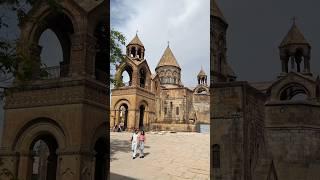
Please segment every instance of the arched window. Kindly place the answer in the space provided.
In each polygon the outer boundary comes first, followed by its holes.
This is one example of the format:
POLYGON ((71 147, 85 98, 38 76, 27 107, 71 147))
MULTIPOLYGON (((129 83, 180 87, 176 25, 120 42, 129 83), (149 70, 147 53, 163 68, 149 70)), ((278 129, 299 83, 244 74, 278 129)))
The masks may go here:
POLYGON ((71 46, 71 38, 74 32, 73 25, 70 19, 64 14, 62 13, 58 15, 53 14, 46 17, 42 22, 43 26, 42 25, 35 37, 35 43, 39 45, 39 48, 32 50, 35 56, 39 56, 40 60, 42 67, 40 67, 40 78, 48 79, 52 79, 61 77, 65 77, 68 75, 68 71, 70 62, 71 46))
POLYGON ((33 157, 32 158, 32 166, 31 173, 32 179, 39 179, 56 180, 57 166, 57 156, 56 151, 58 148, 58 144, 55 138, 52 136, 48 134, 43 134, 36 138, 32 143, 30 149, 32 153, 33 157))
POLYGON ((132 84, 132 76, 133 70, 131 66, 127 65, 123 68, 121 75, 121 77, 120 77, 118 86, 120 87, 123 86, 131 86, 132 84))
POLYGON ((140 58, 142 58, 142 55, 141 48, 139 48, 138 51, 137 57, 140 58))
POLYGON ((140 79, 140 87, 144 88, 146 83, 146 73, 144 69, 140 69, 139 73, 140 79))
POLYGON ((214 144, 212 148, 213 154, 212 152, 213 156, 213 163, 212 161, 213 168, 220 168, 220 146, 218 144, 214 144))
POLYGON ((293 83, 288 85, 284 88, 283 89, 280 94, 280 100, 306 100, 308 98, 309 94, 307 90, 303 85, 295 83, 293 83))
POLYGON ((131 53, 130 57, 136 57, 136 48, 134 47, 131 48, 131 52, 130 55, 131 53))

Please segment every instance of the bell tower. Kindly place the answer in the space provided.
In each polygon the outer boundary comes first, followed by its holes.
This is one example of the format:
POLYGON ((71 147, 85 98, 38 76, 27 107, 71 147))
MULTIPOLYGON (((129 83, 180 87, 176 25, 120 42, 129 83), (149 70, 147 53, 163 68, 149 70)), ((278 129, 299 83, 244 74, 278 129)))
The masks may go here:
POLYGON ((207 76, 203 69, 201 67, 201 69, 197 76, 198 81, 198 85, 207 85, 207 76))
POLYGON ((284 76, 285 75, 289 72, 293 72, 300 73, 304 75, 312 76, 312 73, 310 71, 310 61, 311 47, 300 30, 297 26, 294 18, 292 26, 289 31, 285 37, 282 41, 279 47, 282 71, 280 75, 280 76, 284 76))
POLYGON ((144 46, 140 40, 137 34, 136 34, 134 38, 132 40, 126 47, 126 55, 130 58, 138 61, 142 61, 144 58, 145 50, 144 46))
POLYGON ((45 1, 41 1, 32 7, 27 16, 19 25, 21 32, 17 52, 23 59, 19 66, 21 71, 26 60, 32 61, 34 65, 31 71, 32 77, 22 84, 17 80, 9 90, 5 98, 5 115, 3 137, 0 149, 0 179, 15 179, 28 180, 42 178, 49 180, 106 180, 108 173, 108 131, 109 127, 107 111, 109 106, 109 93, 107 88, 109 73, 108 65, 109 29, 109 0, 102 0, 94 1, 84 0, 80 2, 72 0, 60 0, 61 11, 57 11, 49 6, 45 1), (63 52, 63 60, 59 66, 46 69, 41 68, 41 47, 38 42, 41 34, 49 28, 59 39, 63 52), (39 156, 37 147, 44 145, 47 153, 39 156), (39 158, 47 171, 39 171, 40 167, 39 158), (42 76, 42 72, 47 72, 48 76, 42 76))
POLYGON ((227 58, 227 46, 226 39, 228 24, 226 20, 221 11, 217 5, 215 1, 211 1, 211 9, 210 18, 211 28, 210 33, 211 43, 211 78, 210 78, 212 82, 225 82, 234 81, 236 80, 236 76, 229 64, 228 65, 227 58))

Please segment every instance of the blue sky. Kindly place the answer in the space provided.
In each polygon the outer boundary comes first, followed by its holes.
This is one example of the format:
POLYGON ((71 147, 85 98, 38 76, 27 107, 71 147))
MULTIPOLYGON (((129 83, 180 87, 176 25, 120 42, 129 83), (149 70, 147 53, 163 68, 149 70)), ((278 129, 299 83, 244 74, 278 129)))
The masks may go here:
POLYGON ((170 47, 174 54, 182 70, 182 81, 185 86, 192 87, 196 86, 197 82, 196 77, 202 66, 209 78, 210 50, 210 0, 204 0, 138 0, 134 1, 130 0, 111 0, 111 27, 123 33, 126 37, 128 43, 134 36, 138 29, 138 35, 144 45, 146 50, 145 57, 147 60, 151 71, 153 72, 167 45, 168 41, 170 42, 170 47))

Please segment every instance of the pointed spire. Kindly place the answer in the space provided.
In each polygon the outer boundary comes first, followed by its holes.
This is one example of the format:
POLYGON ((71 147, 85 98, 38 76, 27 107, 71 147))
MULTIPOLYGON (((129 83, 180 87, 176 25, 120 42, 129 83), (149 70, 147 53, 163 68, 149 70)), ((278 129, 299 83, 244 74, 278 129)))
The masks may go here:
POLYGON ((227 24, 227 22, 222 12, 219 8, 216 2, 214 0, 212 4, 211 2, 211 6, 210 10, 212 11, 209 13, 215 17, 219 18, 221 20, 225 23, 227 24))
POLYGON ((281 47, 292 44, 302 44, 309 45, 309 44, 306 40, 304 36, 298 27, 297 28, 296 21, 296 17, 292 18, 293 22, 291 29, 288 32, 284 39, 282 41, 280 45, 280 47, 281 47))
POLYGON ((202 66, 201 65, 201 69, 199 73, 198 72, 198 76, 206 76, 206 73, 204 71, 202 66))
POLYGON ((144 46, 140 39, 139 38, 137 32, 138 34, 138 30, 137 29, 135 37, 133 38, 127 46, 130 45, 139 45, 144 47, 144 46))
POLYGON ((179 68, 180 68, 179 64, 178 64, 176 59, 169 46, 169 43, 163 54, 156 68, 163 66, 175 66, 179 68))

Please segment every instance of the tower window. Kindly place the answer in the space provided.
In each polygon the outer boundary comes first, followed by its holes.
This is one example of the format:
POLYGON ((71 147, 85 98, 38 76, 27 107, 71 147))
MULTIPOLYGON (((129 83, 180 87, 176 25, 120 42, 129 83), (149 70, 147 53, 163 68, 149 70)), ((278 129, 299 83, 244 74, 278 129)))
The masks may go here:
POLYGON ((165 116, 167 113, 167 108, 165 106, 164 111, 165 116))
POLYGON ((173 106, 173 103, 171 101, 170 103, 170 107, 172 110, 173 106))
POLYGON ((176 107, 176 115, 179 115, 179 107, 176 107))

